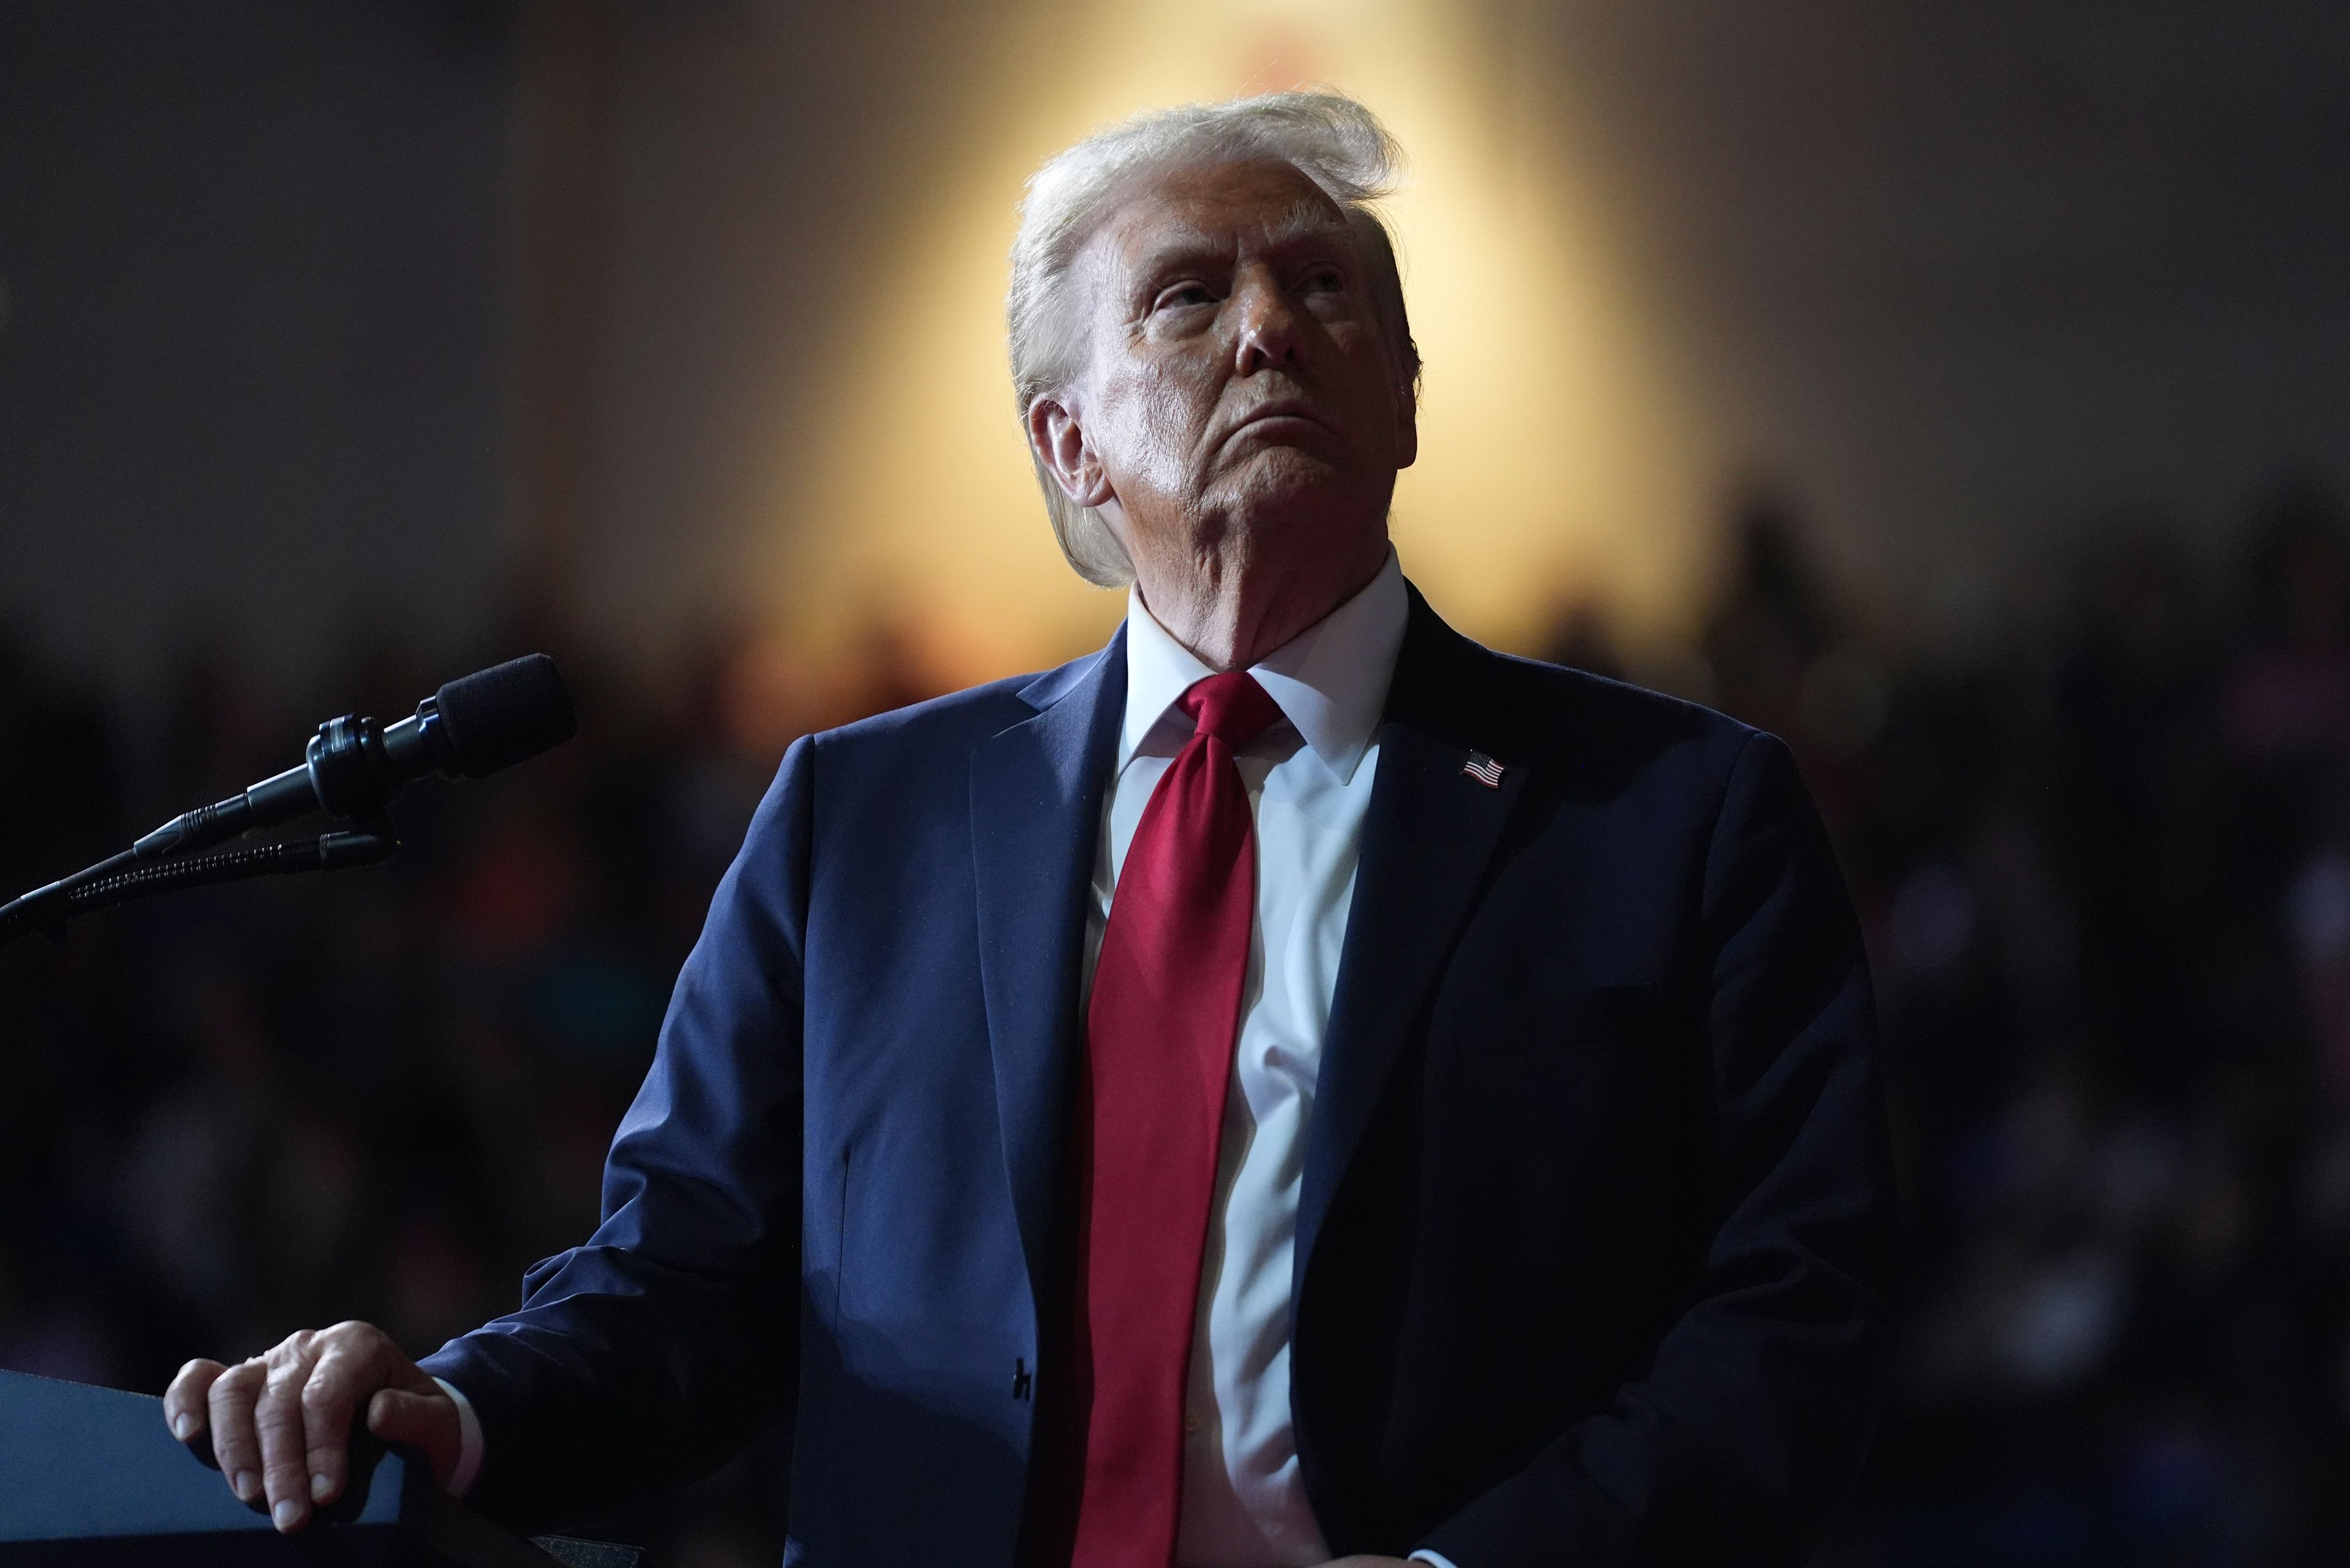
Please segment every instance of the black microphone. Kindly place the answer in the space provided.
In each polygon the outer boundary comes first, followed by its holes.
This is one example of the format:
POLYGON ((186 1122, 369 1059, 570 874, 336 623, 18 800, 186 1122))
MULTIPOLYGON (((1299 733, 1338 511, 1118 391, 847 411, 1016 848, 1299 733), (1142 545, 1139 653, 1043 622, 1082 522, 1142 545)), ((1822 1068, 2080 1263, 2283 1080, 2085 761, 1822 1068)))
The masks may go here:
POLYGON ((452 778, 480 778, 550 749, 573 736, 577 720, 567 688, 551 658, 536 653, 452 680, 420 704, 414 715, 380 729, 373 719, 351 714, 326 722, 308 743, 306 762, 220 802, 184 814, 136 841, 132 854, 141 861, 185 854, 245 833, 317 813, 339 820, 375 818, 405 784, 432 773, 452 778))

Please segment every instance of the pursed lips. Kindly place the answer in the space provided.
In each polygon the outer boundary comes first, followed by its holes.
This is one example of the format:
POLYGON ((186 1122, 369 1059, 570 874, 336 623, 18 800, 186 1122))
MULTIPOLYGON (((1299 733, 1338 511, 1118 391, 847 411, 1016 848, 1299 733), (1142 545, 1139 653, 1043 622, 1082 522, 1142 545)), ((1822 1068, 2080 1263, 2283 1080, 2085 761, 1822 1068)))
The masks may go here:
POLYGON ((1277 420, 1298 420, 1326 431, 1330 428, 1305 402, 1291 400, 1275 400, 1260 405, 1251 410, 1231 427, 1224 439, 1227 442, 1255 425, 1277 420))

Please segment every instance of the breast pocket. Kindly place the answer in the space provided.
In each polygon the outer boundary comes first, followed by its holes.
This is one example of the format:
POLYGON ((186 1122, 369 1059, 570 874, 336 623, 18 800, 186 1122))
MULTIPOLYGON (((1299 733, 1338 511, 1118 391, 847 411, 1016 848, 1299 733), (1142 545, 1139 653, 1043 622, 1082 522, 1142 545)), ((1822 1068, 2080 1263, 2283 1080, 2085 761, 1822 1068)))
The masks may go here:
POLYGON ((1670 1012, 1663 987, 1648 983, 1598 986, 1557 998, 1544 1016, 1524 1018, 1484 1039, 1479 1054, 1493 1058, 1513 1058, 1562 1053, 1579 1047, 1612 1044, 1637 1046, 1659 1041, 1669 1027, 1670 1012))

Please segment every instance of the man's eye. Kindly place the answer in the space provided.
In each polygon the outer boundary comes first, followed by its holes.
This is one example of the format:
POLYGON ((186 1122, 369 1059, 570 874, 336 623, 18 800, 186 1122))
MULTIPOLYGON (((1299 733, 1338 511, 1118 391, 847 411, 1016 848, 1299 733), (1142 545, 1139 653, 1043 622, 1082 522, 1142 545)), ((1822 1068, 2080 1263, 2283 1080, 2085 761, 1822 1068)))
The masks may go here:
POLYGON ((1304 291, 1309 294, 1341 292, 1344 286, 1343 275, 1336 267, 1319 269, 1308 275, 1304 283, 1304 291))
POLYGON ((1214 297, 1204 285, 1193 283, 1176 286, 1162 292, 1155 302, 1154 309, 1192 306, 1211 304, 1214 297))

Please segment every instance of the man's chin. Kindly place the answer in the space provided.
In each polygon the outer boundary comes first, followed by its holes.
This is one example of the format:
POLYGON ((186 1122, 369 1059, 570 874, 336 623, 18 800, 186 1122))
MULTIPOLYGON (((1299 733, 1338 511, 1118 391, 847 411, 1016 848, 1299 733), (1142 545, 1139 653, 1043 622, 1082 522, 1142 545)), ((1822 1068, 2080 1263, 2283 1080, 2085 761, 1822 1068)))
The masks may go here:
POLYGON ((1255 452, 1219 487, 1250 510, 1292 506, 1323 506, 1357 487, 1347 483, 1347 475, 1328 455, 1299 445, 1268 445, 1255 452))

